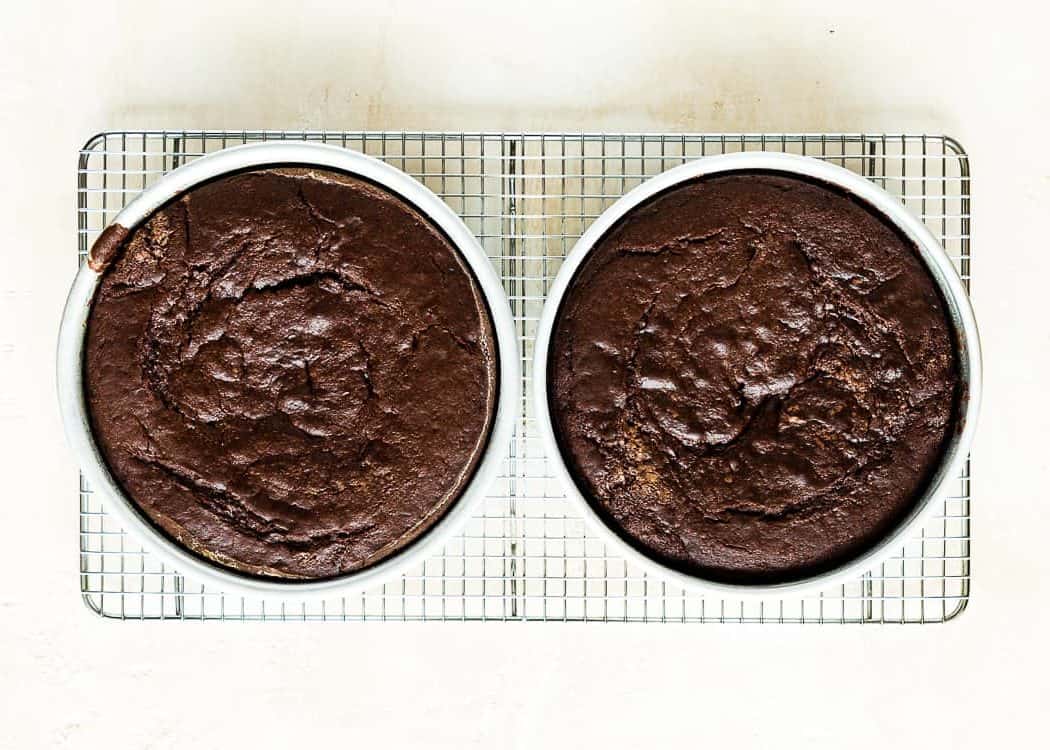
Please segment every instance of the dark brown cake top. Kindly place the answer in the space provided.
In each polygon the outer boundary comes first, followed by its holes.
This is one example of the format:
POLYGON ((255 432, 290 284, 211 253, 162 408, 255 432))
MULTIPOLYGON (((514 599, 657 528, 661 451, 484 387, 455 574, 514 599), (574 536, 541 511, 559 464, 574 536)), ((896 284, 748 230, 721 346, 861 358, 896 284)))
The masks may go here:
POLYGON ((799 179, 769 174, 738 174, 694 181, 660 195, 628 214, 599 241, 581 267, 564 300, 554 330, 549 392, 556 431, 568 464, 595 508, 636 547, 676 568, 720 580, 750 583, 793 580, 843 562, 871 545, 912 508, 940 457, 953 412, 957 379, 954 349, 941 298, 912 246, 875 212, 836 190, 799 179))
POLYGON ((100 284, 89 319, 85 355, 86 393, 95 436, 111 472, 138 506, 162 529, 197 553, 239 571, 265 576, 321 578, 361 569, 403 548, 435 523, 460 495, 482 453, 494 411, 496 358, 490 318, 472 274, 446 237, 405 201, 369 183, 334 172, 275 167, 237 174, 200 186, 157 211, 122 243, 100 284))

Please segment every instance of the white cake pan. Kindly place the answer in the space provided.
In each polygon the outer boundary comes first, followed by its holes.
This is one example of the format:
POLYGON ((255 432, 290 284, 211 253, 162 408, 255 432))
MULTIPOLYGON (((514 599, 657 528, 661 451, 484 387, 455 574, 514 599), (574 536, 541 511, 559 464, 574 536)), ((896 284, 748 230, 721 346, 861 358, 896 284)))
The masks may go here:
POLYGON ((336 170, 374 182, 410 203, 446 234, 463 258, 476 279, 491 315, 499 358, 496 410, 485 449, 468 486, 438 522, 404 549, 367 568, 330 579, 302 581, 254 577, 219 566, 185 549, 156 528, 127 496, 111 474, 92 436, 83 384, 83 354, 87 320, 100 275, 85 263, 75 277, 62 317, 57 354, 57 380, 59 401, 67 439, 91 488, 103 498, 106 509, 136 541, 172 569, 218 591, 256 597, 295 599, 343 596, 388 581, 435 554, 461 528, 494 479, 506 455, 520 400, 519 355, 511 311, 500 280, 480 245, 460 219, 441 199, 409 175, 372 157, 341 148, 316 143, 283 141, 233 147, 198 159, 167 174, 122 209, 111 223, 132 230, 169 200, 203 182, 248 168, 290 165, 336 170))
POLYGON ((661 173, 633 189, 611 206, 586 230, 566 258, 553 283, 539 323, 535 349, 534 376, 536 419, 555 473, 562 481, 569 499, 594 533, 607 541, 614 552, 648 572, 689 590, 726 597, 756 597, 775 598, 816 592, 856 578, 899 551, 918 532, 936 510, 966 461, 976 426, 981 390, 981 354, 977 328, 968 297, 950 258, 927 228, 894 197, 856 173, 813 158, 779 153, 745 152, 702 158, 661 173), (913 242, 945 301, 947 315, 954 330, 961 388, 955 426, 948 438, 941 461, 932 474, 929 484, 910 512, 876 544, 854 558, 818 575, 776 584, 751 585, 716 581, 685 573, 644 554, 605 523, 581 491, 560 452, 553 426, 548 394, 548 357, 553 329, 563 297, 588 253, 622 217, 645 201, 677 185, 702 177, 757 170, 811 179, 838 187, 873 208, 913 242))

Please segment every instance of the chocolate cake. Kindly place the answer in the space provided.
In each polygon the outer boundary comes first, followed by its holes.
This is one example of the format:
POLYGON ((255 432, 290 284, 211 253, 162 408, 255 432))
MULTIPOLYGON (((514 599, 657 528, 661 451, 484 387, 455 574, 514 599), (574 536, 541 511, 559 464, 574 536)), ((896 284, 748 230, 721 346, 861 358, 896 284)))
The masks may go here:
POLYGON ((676 569, 713 580, 750 584, 792 581, 835 567, 871 547, 913 508, 940 459, 953 418, 959 381, 953 338, 940 294, 912 244, 870 207, 832 187, 776 173, 737 173, 683 183, 631 211, 598 241, 578 271, 560 307, 553 332, 548 393, 557 439, 579 487, 605 521, 638 550, 676 569))
POLYGON ((360 570, 403 549, 434 525, 459 498, 480 459, 493 419, 497 386, 497 356, 491 320, 476 281, 453 245, 437 227, 401 198, 369 182, 331 171, 281 166, 238 173, 199 186, 159 209, 130 233, 118 227, 106 233, 93 251, 92 264, 103 273, 88 320, 84 367, 86 394, 94 436, 111 473, 142 512, 159 528, 197 554, 236 571, 266 577, 317 579, 360 570))

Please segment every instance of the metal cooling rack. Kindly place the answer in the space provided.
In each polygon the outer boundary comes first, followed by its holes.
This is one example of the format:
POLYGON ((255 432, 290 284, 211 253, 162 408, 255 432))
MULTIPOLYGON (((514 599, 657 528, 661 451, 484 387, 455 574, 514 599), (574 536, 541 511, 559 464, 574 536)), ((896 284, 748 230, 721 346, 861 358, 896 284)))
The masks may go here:
POLYGON ((952 138, 928 135, 802 134, 779 135, 667 134, 532 134, 369 132, 151 131, 102 133, 91 139, 80 152, 78 175, 78 246, 81 262, 98 233, 129 200, 168 171, 203 154, 237 144, 274 139, 309 139, 340 145, 376 156, 411 174, 443 198, 478 237, 501 276, 513 310, 522 351, 524 410, 499 478, 462 535, 451 541, 442 553, 401 578, 359 596, 311 603, 244 599, 209 590, 165 567, 123 534, 82 478, 80 486, 80 576, 84 602, 101 616, 124 619, 237 620, 563 620, 669 622, 918 623, 947 621, 966 608, 970 585, 970 485, 968 465, 937 516, 893 558, 857 580, 806 599, 754 601, 722 600, 690 595, 607 554, 602 540, 587 534, 548 467, 532 414, 531 374, 534 334, 546 293, 566 253, 591 221, 624 192, 663 170, 704 155, 747 150, 785 151, 829 160, 875 181, 920 216, 948 250, 968 290, 970 279, 970 177, 966 153, 952 138))

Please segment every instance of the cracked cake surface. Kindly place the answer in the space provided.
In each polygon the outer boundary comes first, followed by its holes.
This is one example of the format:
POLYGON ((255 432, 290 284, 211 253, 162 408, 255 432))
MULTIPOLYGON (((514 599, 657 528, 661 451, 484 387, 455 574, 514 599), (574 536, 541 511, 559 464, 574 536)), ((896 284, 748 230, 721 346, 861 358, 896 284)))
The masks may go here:
POLYGON ((572 474, 591 505, 622 537, 644 553, 682 571, 725 582, 770 583, 794 580, 834 567, 870 547, 912 509, 939 460, 954 413, 958 380, 955 350, 942 299, 912 244, 872 209, 829 186, 775 173, 740 173, 691 181, 660 194, 627 214, 593 247, 563 298, 552 336, 548 393, 557 440, 572 474))
POLYGON ((162 530, 196 553, 234 570, 265 577, 317 579, 360 570, 404 548, 437 522, 462 493, 480 459, 492 422, 497 384, 495 344, 490 318, 477 283, 451 242, 417 210, 385 189, 342 173, 311 168, 272 167, 221 177, 174 199, 125 236, 104 243, 103 273, 88 320, 84 362, 85 390, 94 436, 111 472, 137 506, 162 530))

